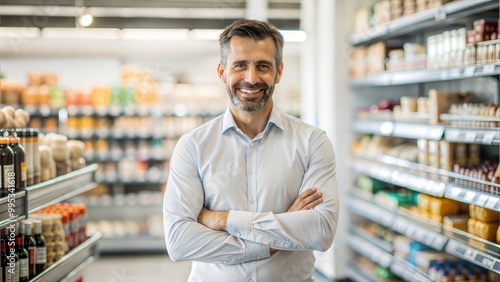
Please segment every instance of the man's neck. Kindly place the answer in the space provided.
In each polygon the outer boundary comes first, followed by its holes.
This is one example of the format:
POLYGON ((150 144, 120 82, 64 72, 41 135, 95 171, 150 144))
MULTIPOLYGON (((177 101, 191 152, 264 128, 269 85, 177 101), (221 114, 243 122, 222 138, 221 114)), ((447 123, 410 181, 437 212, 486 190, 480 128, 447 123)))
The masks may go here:
POLYGON ((254 138, 265 129, 270 116, 273 105, 272 106, 272 99, 265 107, 260 110, 256 112, 248 112, 242 111, 231 105, 230 109, 236 124, 239 129, 250 138, 252 139, 254 138))

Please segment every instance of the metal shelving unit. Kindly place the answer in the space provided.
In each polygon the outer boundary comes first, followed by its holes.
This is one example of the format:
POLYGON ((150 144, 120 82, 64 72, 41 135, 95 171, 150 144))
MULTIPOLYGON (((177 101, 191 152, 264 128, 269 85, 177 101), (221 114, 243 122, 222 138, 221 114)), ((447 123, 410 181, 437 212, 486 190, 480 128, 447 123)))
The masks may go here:
POLYGON ((368 44, 378 41, 392 39, 397 37, 417 30, 421 31, 430 28, 435 28, 440 25, 445 25, 449 21, 473 15, 499 7, 498 1, 492 0, 468 0, 466 1, 459 1, 453 2, 437 7, 399 18, 377 28, 373 28, 361 34, 353 34, 350 40, 350 44, 354 46, 368 44))
POLYGON ((31 213, 45 207, 62 201, 88 191, 98 186, 94 179, 94 174, 97 169, 98 165, 93 164, 83 168, 28 187, 26 190, 27 196, 27 212, 31 213))
POLYGON ((85 241, 62 257, 62 258, 31 280, 33 282, 43 282, 66 281, 72 281, 72 279, 78 277, 86 266, 95 260, 99 256, 98 247, 98 243, 102 236, 98 233, 94 234, 85 241))
MULTIPOLYGON (((424 223, 415 218, 412 218, 400 210, 396 211, 391 211, 381 207, 372 202, 352 196, 349 200, 349 207, 353 213, 389 228, 412 239, 439 251, 443 251, 500 274, 500 245, 482 239, 458 230, 452 230, 446 229, 439 223, 424 223), (485 246, 480 248, 479 245, 485 246), (386 216, 391 218, 383 218, 386 216), (474 246, 469 242, 473 242, 474 246)), ((380 250, 382 249, 358 235, 351 235, 351 237, 357 238, 356 245, 365 248, 367 243, 380 250), (358 240, 365 240, 365 244, 360 244, 358 240)), ((405 266, 400 262, 394 259, 392 265, 396 264, 395 269, 391 265, 391 270, 396 274, 405 266)), ((368 252, 366 256, 370 259, 370 254, 374 252, 372 246, 363 252, 368 252)), ((407 280, 408 281, 428 281, 426 280, 407 280)), ((357 251, 356 246, 353 246, 354 250, 357 251)), ((404 273, 407 271, 403 271, 399 273, 404 273)), ((407 278, 400 276, 406 280, 407 278)))
MULTIPOLYGON (((37 184, 29 186, 25 191, 16 192, 13 197, 15 200, 13 210, 9 210, 9 198, 4 198, 0 199, 0 226, 8 225, 12 222, 26 218, 29 214, 52 204, 65 200, 92 189, 97 186, 93 178, 98 166, 94 164, 37 184)), ((101 237, 100 233, 95 233, 84 242, 66 254, 59 260, 40 274, 30 281, 40 282, 67 281, 75 281, 73 279, 78 277, 84 267, 98 257, 97 245, 101 237)))

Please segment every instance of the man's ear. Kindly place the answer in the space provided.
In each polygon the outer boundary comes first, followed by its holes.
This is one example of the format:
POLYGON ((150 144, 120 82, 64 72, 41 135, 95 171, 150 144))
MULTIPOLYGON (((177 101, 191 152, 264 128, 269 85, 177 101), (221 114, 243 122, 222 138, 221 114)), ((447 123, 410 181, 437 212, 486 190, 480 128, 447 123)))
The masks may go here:
POLYGON ((226 82, 225 79, 225 71, 224 67, 220 61, 217 67, 217 72, 220 80, 224 83, 226 82))
POLYGON ((277 71, 275 82, 277 85, 280 81, 282 76, 283 70, 284 65, 283 62, 282 62, 279 67, 277 71))

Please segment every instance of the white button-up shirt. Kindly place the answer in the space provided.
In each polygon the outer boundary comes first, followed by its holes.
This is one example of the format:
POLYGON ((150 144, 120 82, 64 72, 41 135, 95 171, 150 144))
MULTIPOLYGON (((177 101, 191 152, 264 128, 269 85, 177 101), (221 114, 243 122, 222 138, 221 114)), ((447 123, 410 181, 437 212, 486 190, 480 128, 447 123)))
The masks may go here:
POLYGON ((326 251, 332 244, 338 220, 339 201, 335 170, 335 155, 331 144, 325 132, 289 115, 281 112, 274 106, 265 129, 252 140, 238 129, 229 109, 223 114, 181 137, 177 144, 170 162, 170 173, 165 193, 163 210, 167 251, 172 260, 193 260, 189 281, 259 281, 312 281, 314 258, 312 250, 326 251), (202 207, 212 210, 229 210, 226 228, 228 232, 212 230, 198 223, 197 218, 202 207), (323 202, 314 209, 287 213, 288 208, 292 205, 300 193, 313 186, 323 193, 323 202), (270 255, 269 247, 281 250, 270 255))

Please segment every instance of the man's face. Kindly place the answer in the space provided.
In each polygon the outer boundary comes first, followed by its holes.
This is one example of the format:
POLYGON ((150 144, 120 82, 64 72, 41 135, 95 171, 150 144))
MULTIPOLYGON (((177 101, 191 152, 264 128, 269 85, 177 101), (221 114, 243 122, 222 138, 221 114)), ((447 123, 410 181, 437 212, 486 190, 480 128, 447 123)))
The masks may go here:
POLYGON ((268 103, 272 96, 274 90, 275 84, 279 82, 282 74, 283 64, 277 67, 275 61, 275 46, 273 41, 270 37, 263 40, 256 41, 252 39, 235 36, 230 41, 228 48, 227 62, 225 67, 219 63, 218 72, 220 79, 225 83, 227 91, 232 103, 240 110, 250 112, 255 112, 260 110, 268 103))

